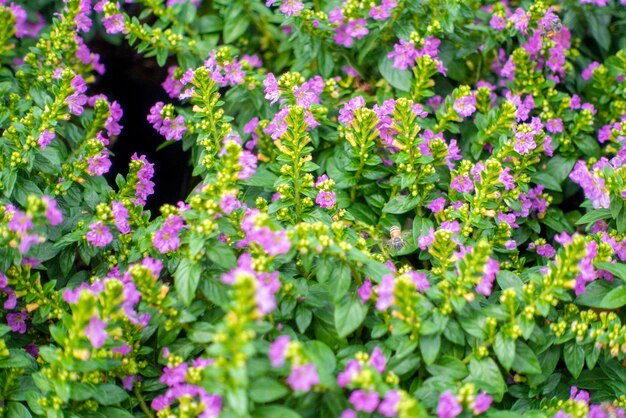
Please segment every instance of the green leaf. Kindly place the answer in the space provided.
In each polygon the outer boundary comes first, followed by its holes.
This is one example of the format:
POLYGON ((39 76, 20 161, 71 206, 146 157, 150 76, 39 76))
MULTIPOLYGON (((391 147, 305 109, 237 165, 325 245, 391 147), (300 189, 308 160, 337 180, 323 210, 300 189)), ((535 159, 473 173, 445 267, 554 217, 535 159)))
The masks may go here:
POLYGON ((332 272, 330 280, 328 284, 328 289, 334 301, 336 302, 342 299, 349 289, 351 282, 351 273, 350 266, 345 263, 341 262, 337 268, 332 272))
POLYGON ((463 362, 457 358, 447 355, 443 355, 438 359, 438 363, 432 364, 426 367, 429 373, 434 376, 444 376, 451 380, 460 380, 466 377, 468 374, 467 368, 463 362))
POLYGON ((220 241, 212 242, 207 250, 207 254, 210 260, 219 266, 227 270, 234 268, 237 264, 237 259, 231 247, 220 241))
POLYGON ((250 20, 248 16, 242 10, 238 8, 234 8, 229 11, 226 17, 223 31, 224 41, 225 44, 231 43, 235 41, 245 33, 248 28, 250 24, 250 20))
POLYGON ((576 225, 589 224, 599 220, 611 218, 611 214, 610 210, 606 209, 597 209, 583 215, 576 223, 576 225))
POLYGON ((106 407, 104 408, 100 408, 99 407, 98 412, 102 412, 107 418, 134 418, 134 415, 133 415, 129 412, 123 409, 110 407, 106 407))
POLYGON ((411 88, 411 84, 412 76, 411 72, 406 70, 399 70, 393 67, 392 61, 385 56, 387 55, 383 55, 379 61, 378 68, 381 74, 386 81, 392 86, 399 90, 408 92, 411 88))
POLYGON ((320 341, 309 341, 307 344, 307 352, 315 364, 319 373, 323 372, 331 374, 333 373, 336 367, 336 361, 335 356, 332 350, 324 343, 320 341))
POLYGON ((18 349, 9 349, 9 357, 4 358, 0 360, 0 369, 5 368, 12 368, 23 369, 36 370, 36 363, 34 358, 22 350, 18 349))
POLYGON ((28 409, 22 404, 18 402, 8 402, 7 406, 6 417, 9 418, 31 418, 32 416, 28 409))
POLYGON ((506 384, 498 367, 492 358, 479 359, 471 358, 469 365, 469 373, 468 381, 474 383, 479 390, 483 390, 493 396, 495 401, 499 402, 502 398, 506 390, 506 384))
POLYGON ((252 413, 252 417, 257 418, 302 418, 302 416, 295 411, 291 409, 282 406, 274 405, 269 406, 264 406, 254 409, 256 410, 252 413))
POLYGON ((128 393, 118 386, 113 384, 104 384, 99 386, 94 394, 94 399, 99 403, 106 406, 118 404, 124 401, 128 398, 128 393))
POLYGON ((626 286, 615 287, 614 283, 609 282, 602 280, 597 280, 587 285, 585 292, 575 299, 575 304, 602 309, 616 309, 626 305, 626 286))
POLYGON ((425 364, 429 365, 433 364, 437 357, 439 353, 441 344, 441 334, 435 334, 433 335, 429 335, 421 336, 419 341, 420 349, 425 364))
POLYGON ((509 271, 504 270, 497 273, 496 280, 501 289, 504 290, 510 288, 515 289, 517 294, 522 294, 523 283, 519 277, 513 273, 509 271))
POLYGON ((596 268, 602 269, 611 273, 615 276, 625 281, 626 281, 626 264, 619 263, 601 262, 596 262, 595 264, 596 268))
POLYGON ((602 152, 597 140, 588 135, 584 135, 580 136, 575 136, 573 139, 574 144, 578 147, 582 154, 588 157, 594 157, 599 158, 602 152))
POLYGON ((496 336, 494 347, 494 351, 500 363, 506 370, 510 370, 513 364, 515 357, 515 341, 509 336, 504 334, 501 330, 496 336))
POLYGON ((622 286, 612 290, 607 294, 604 297, 601 302, 597 307, 603 309, 616 309, 626 305, 626 286, 622 286))
POLYGON ((358 328, 364 320, 367 314, 368 308, 366 304, 362 303, 359 296, 354 292, 345 295, 340 302, 336 305, 334 313, 334 321, 337 332, 340 337, 344 337, 350 334, 358 328))
POLYGON ((531 175, 531 179, 534 183, 539 185, 543 185, 546 189, 555 191, 560 192, 562 191, 560 184, 550 173, 544 172, 536 172, 531 175))
POLYGON ((419 204, 421 200, 421 196, 411 197, 401 195, 403 196, 398 196, 392 199, 386 204, 382 210, 384 213, 401 214, 405 213, 415 208, 419 204))
POLYGON ((274 401, 283 397, 290 392, 284 385, 273 379, 269 378, 261 378, 251 383, 250 389, 250 397, 254 402, 261 403, 265 403, 274 401))
POLYGON ((563 352, 566 366, 574 378, 578 378, 582 370, 584 363, 585 356, 583 347, 576 344, 574 340, 565 345, 563 352))
POLYGON ((193 263, 191 260, 185 258, 180 263, 174 275, 175 288, 179 298, 186 306, 189 306, 194 298, 198 285, 202 269, 200 264, 193 263))
POLYGON ((295 318, 296 324, 300 333, 304 333, 309 326, 311 322, 312 318, 312 310, 304 305, 299 305, 296 309, 296 314, 295 318))
POLYGON ((513 370, 523 374, 534 374, 541 373, 541 368, 538 360, 534 352, 530 348, 530 347, 523 342, 517 339, 516 343, 515 354, 515 358, 512 366, 513 370))

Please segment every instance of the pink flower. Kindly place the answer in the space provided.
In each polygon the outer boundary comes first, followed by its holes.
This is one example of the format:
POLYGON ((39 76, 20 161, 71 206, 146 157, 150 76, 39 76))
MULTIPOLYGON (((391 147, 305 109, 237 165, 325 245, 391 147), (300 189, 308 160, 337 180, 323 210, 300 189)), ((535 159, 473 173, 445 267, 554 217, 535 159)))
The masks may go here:
POLYGON ((335 204, 336 203, 335 194, 334 192, 320 190, 317 196, 315 201, 319 206, 323 208, 328 209, 332 208, 335 204))
POLYGON ((315 385, 319 384, 319 376, 316 370, 315 365, 311 364, 306 364, 301 366, 293 368, 290 374, 286 380, 287 384, 294 390, 300 391, 307 392, 315 385))
POLYGON ((456 418, 463 411, 462 407, 450 390, 446 391, 440 396, 437 407, 437 414, 438 418, 456 418))
POLYGON ((379 401, 379 396, 377 392, 366 392, 360 389, 357 389, 352 392, 349 398, 349 402, 353 405, 355 410, 360 411, 371 414, 375 411, 378 405, 379 401))
POLYGON ((473 95, 469 95, 456 99, 453 105, 454 110, 462 117, 468 117, 472 115, 476 110, 476 100, 473 95))
POLYGON ((376 304, 376 309, 380 311, 386 310, 393 302, 395 282, 395 278, 393 274, 386 274, 382 279, 376 290, 378 297, 376 304))
POLYGON ((28 319, 28 315, 26 311, 22 311, 17 313, 6 313, 7 324, 13 332, 16 332, 20 334, 24 334, 28 328, 25 321, 28 319))
POLYGON ((43 149, 47 147, 52 141, 55 137, 56 136, 55 131, 47 129, 49 130, 44 130, 40 135, 38 139, 38 143, 41 147, 43 149))
POLYGON ((52 226, 58 225, 62 222, 63 218, 62 212, 60 210, 57 204, 55 199, 44 195, 42 199, 46 208, 45 215, 48 220, 52 226))
POLYGON ((91 223, 89 227, 89 231, 86 235, 86 238, 89 243, 96 247, 103 247, 107 245, 112 241, 113 237, 108 226, 104 225, 101 221, 91 223))
POLYGON ((93 316, 90 320, 89 323, 85 329, 85 334, 94 348, 98 348, 102 346, 106 340, 108 336, 107 332, 105 330, 106 326, 105 322, 100 320, 97 316, 93 316))
POLYGON ((290 341, 290 337, 286 335, 281 335, 271 344, 269 349, 268 356, 273 367, 279 367, 285 364, 285 355, 287 347, 290 341))

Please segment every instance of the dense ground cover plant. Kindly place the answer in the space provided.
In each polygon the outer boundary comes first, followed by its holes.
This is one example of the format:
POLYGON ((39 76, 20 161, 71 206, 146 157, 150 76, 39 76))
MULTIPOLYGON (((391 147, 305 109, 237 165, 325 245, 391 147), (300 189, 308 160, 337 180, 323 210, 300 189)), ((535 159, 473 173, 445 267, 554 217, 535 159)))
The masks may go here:
POLYGON ((626 403, 626 283, 626 83, 626 7, 618 0, 508 2, 412 0, 356 1, 245 0, 27 1, 0 1, 0 411, 10 417, 131 417, 361 417, 368 416, 621 417, 626 403), (155 103, 147 118, 169 147, 181 141, 199 184, 187 199, 151 215, 143 208, 153 191, 154 166, 142 155, 133 155, 126 173, 109 185, 103 176, 111 167, 110 143, 121 133, 122 106, 91 86, 106 69, 88 45, 93 36, 130 44, 143 56, 169 68, 163 87, 172 101, 155 103), (386 245, 392 230, 405 245, 386 245))

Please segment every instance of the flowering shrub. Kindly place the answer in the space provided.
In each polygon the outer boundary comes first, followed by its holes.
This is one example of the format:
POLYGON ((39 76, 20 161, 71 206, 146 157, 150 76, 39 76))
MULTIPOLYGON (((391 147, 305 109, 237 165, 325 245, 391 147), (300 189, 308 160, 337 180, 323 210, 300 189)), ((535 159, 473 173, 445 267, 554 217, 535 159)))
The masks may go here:
POLYGON ((345 1, 258 0, 0 1, 0 410, 9 417, 343 417, 607 417, 624 416, 626 381, 626 137, 626 2, 622 0, 506 1, 417 0, 345 1), (198 183, 186 201, 161 206, 159 215, 143 209, 155 189, 153 165, 144 155, 133 154, 125 175, 108 184, 103 175, 112 168, 110 145, 122 131, 123 108, 92 85, 107 70, 88 45, 93 36, 133 46, 142 56, 169 68, 162 85, 171 101, 155 103, 146 118, 169 146, 181 141, 198 183))

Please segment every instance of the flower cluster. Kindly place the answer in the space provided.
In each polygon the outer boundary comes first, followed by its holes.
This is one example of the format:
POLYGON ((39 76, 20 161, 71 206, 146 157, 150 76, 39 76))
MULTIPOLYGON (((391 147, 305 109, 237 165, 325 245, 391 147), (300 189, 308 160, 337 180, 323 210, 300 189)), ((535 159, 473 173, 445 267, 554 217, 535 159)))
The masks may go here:
POLYGON ((624 416, 626 329, 622 311, 626 304, 626 63, 623 1, 587 1, 463 2, 250 0, 204 4, 198 0, 116 1, 0 2, 0 280, 0 416, 122 416, 187 417, 248 416, 417 417, 511 416, 601 417, 624 416), (189 195, 150 212, 146 208, 156 190, 155 165, 139 152, 131 155, 128 170, 109 182, 105 174, 118 167, 116 141, 124 141, 122 116, 133 117, 119 97, 102 95, 105 67, 91 48, 118 48, 123 42, 137 50, 136 61, 153 60, 164 70, 155 86, 166 93, 143 116, 163 138, 153 147, 180 146, 189 160, 189 178, 171 175, 189 195))

